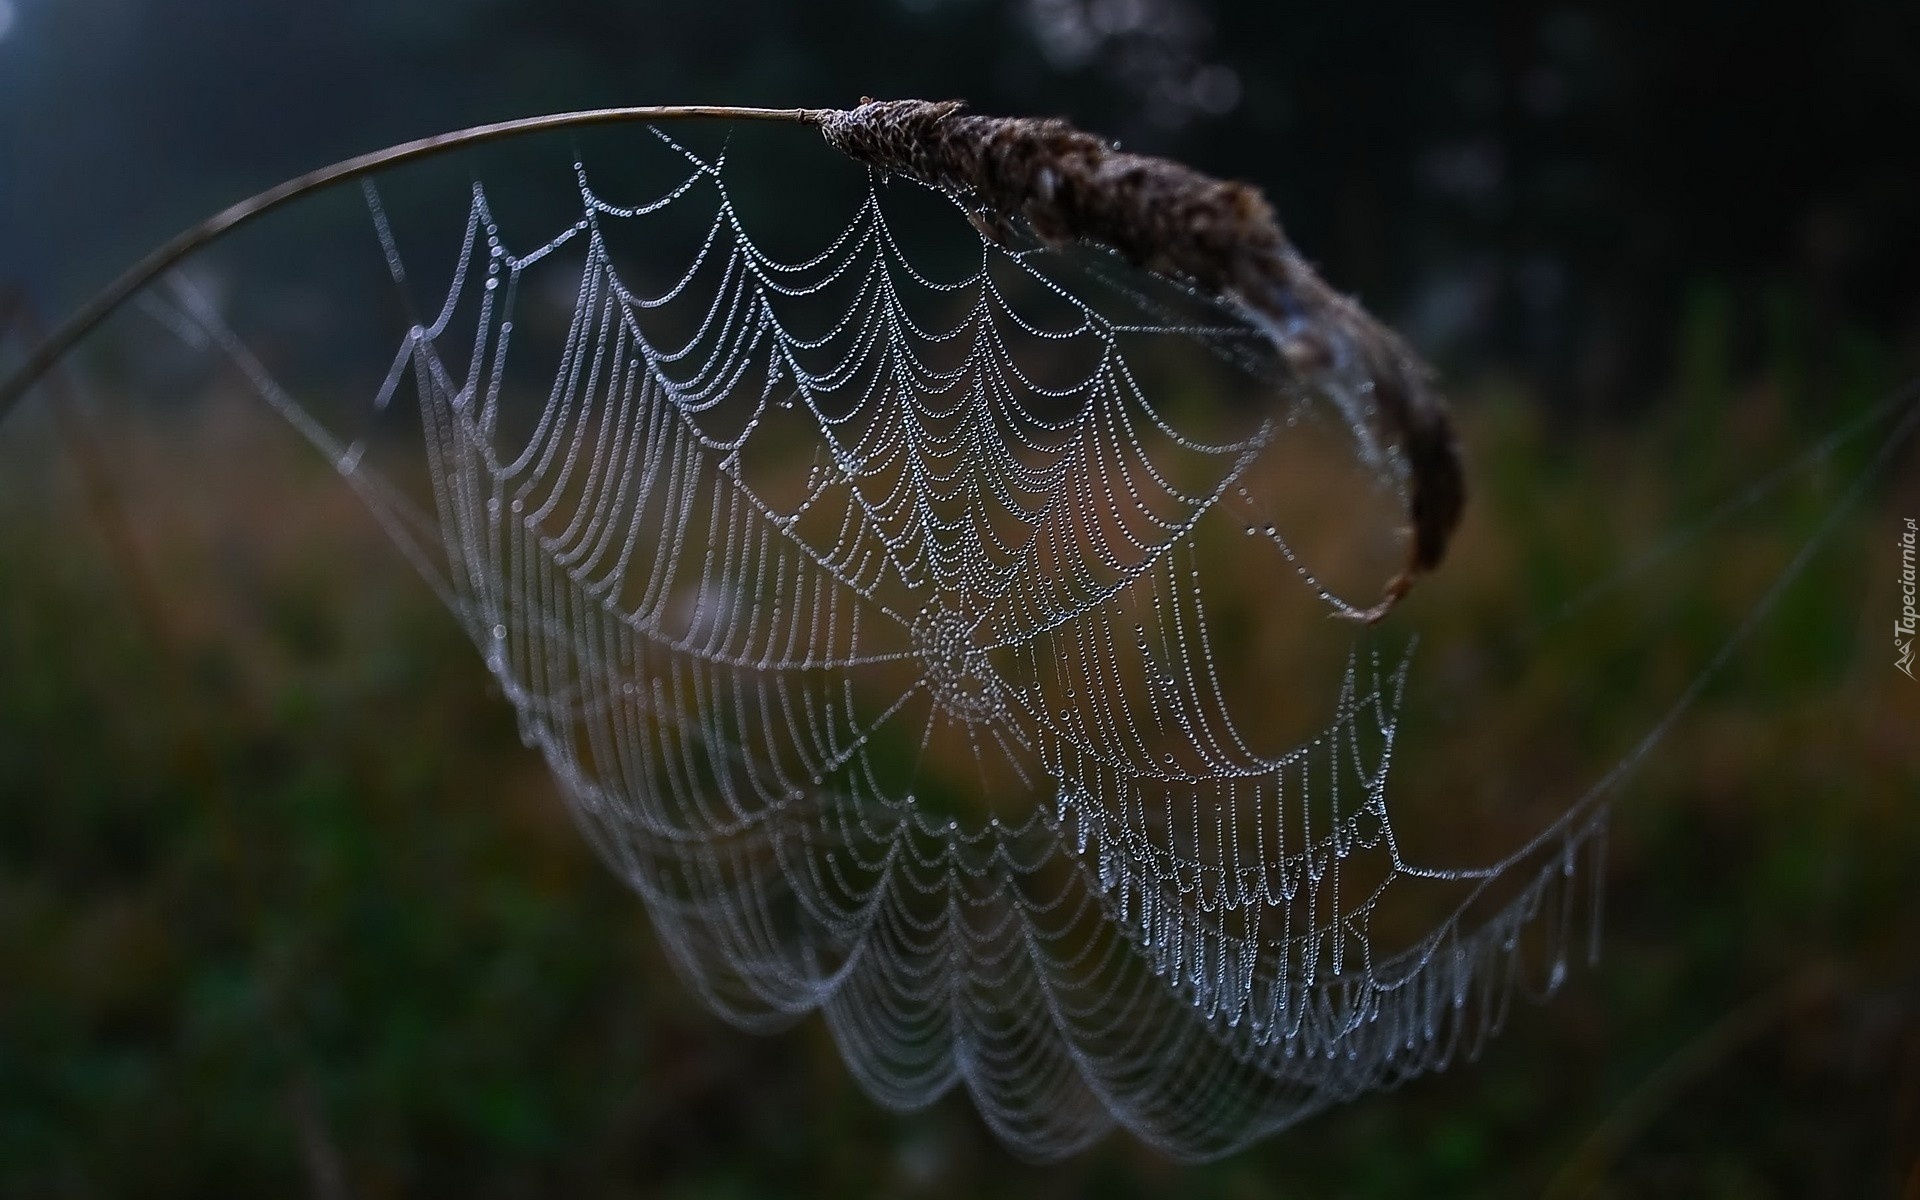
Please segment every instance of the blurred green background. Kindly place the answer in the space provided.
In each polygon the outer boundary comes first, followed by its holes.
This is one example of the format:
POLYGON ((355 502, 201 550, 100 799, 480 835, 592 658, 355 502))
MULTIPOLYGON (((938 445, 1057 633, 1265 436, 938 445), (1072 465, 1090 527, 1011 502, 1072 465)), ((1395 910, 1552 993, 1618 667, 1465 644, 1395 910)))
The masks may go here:
MULTIPOLYGON (((595 861, 469 645, 347 490, 270 412, 221 383, 164 388, 111 331, 75 364, 76 397, 31 405, 0 429, 0 1194, 30 1196, 1529 1195, 1920 1196, 1920 689, 1891 668, 1900 520, 1920 513, 1915 449, 1899 446, 1766 622, 1619 793, 1601 960, 1544 1007, 1522 1005, 1481 1061, 1329 1113, 1220 1163, 1182 1168, 1117 1136, 1086 1157, 1041 1169, 1008 1158, 960 1097, 899 1118, 859 1094, 818 1022, 757 1039, 718 1024, 672 978, 638 903, 595 861)), ((693 6, 472 2, 311 6, 217 0, 0 0, 0 279, 55 316, 150 244, 220 204, 340 155, 477 120, 607 102, 847 103, 861 95, 966 95, 988 110, 1052 112, 1268 187, 1305 252, 1408 332, 1447 369, 1473 462, 1476 501, 1454 560, 1408 607, 1420 636, 1394 802, 1414 824, 1459 823, 1453 849, 1482 861, 1509 848, 1621 758, 1703 666, 1886 444, 1881 426, 1818 456, 1811 449, 1917 372, 1920 103, 1914 13, 1866 3, 1776 19, 1738 5, 1441 7, 980 0, 693 6), (1795 464, 1779 488, 1707 518, 1780 464, 1795 464)))

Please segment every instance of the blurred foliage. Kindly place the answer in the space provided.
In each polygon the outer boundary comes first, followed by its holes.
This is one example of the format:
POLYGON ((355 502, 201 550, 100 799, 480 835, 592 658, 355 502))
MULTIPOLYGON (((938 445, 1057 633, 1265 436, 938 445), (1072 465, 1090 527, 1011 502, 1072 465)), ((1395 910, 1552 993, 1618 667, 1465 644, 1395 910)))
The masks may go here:
MULTIPOLYGON (((674 980, 638 902, 595 861, 471 649, 340 482, 263 409, 216 397, 161 416, 141 388, 96 409, 31 407, 0 429, 0 1193, 27 1196, 1400 1196, 1582 1194, 1691 1197, 1920 1195, 1919 691, 1891 669, 1896 517, 1920 513, 1911 447, 1620 793, 1600 962, 1544 1007, 1524 1005, 1478 1063, 1330 1112, 1227 1161, 1186 1169, 1117 1136, 1088 1156, 1044 1170, 1009 1160, 960 1097, 899 1117, 861 1096, 817 1020, 770 1039, 724 1028, 674 980)), ((18 0, 0 51, 0 260, 52 313, 187 222, 302 169, 403 138, 540 110, 640 102, 847 103, 862 95, 964 95, 989 110, 1053 113, 1267 187, 1303 251, 1475 385, 1462 390, 1476 497, 1454 558, 1385 630, 1421 629, 1393 798, 1408 833, 1473 863, 1512 847, 1633 749, 1879 449, 1860 439, 1717 521, 1714 506, 1805 450, 1910 372, 1920 331, 1915 6, 1856 0, 1810 12, 1743 5, 1294 5, 1115 0, 736 0, 728 5, 229 0, 18 0)))
MULTIPOLYGON (((1920 910, 1910 866, 1920 859, 1920 696, 1888 661, 1895 512, 1917 508, 1911 447, 1824 554, 1620 793, 1600 960, 1544 1008, 1524 1004, 1479 1062, 1331 1112, 1220 1163, 1181 1168, 1118 1136, 1085 1157, 1044 1169, 1009 1160, 958 1096, 909 1117, 884 1113, 857 1092, 817 1020, 772 1039, 737 1033, 704 1014, 671 976, 638 902, 595 862, 473 653, 344 487, 261 408, 217 396, 166 420, 125 407, 28 410, 0 445, 0 962, 0 1193, 39 1196, 351 1195, 580 1196, 963 1195, 1415 1196, 1536 1194, 1553 1179, 1618 1196, 1910 1195, 1920 1169, 1920 910)), ((1701 667, 1880 444, 1857 440, 1711 525, 1712 506, 1797 454, 1890 382, 1884 367, 1784 365, 1755 383, 1725 368, 1720 299, 1699 296, 1671 402, 1632 427, 1573 436, 1542 419, 1525 390, 1489 380, 1466 403, 1479 498, 1455 560, 1408 605, 1422 637, 1393 797, 1411 832, 1452 831, 1448 849, 1480 862, 1513 845, 1625 754, 1701 667), (1616 570, 1677 528, 1675 552, 1624 578, 1616 570)))

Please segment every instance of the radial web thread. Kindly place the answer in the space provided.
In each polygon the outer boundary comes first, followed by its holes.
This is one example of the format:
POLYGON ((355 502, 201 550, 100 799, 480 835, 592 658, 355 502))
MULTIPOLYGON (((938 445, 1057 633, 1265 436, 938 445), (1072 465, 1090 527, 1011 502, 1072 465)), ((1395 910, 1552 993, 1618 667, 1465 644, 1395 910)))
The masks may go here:
MULTIPOLYGON (((1396 468, 1351 413, 1276 376, 1269 337, 1242 315, 1096 252, 1073 254, 957 230, 979 244, 974 269, 942 278, 914 267, 888 209, 920 185, 874 182, 840 234, 815 255, 785 262, 755 246, 730 196, 725 164, 672 144, 685 177, 650 203, 626 208, 599 199, 581 171, 579 219, 542 245, 508 247, 479 185, 442 309, 407 332, 374 407, 416 411, 433 503, 413 506, 354 443, 323 430, 204 304, 182 305, 364 496, 466 627, 599 854, 641 895, 680 974, 717 1013, 765 1030, 819 1010, 860 1083, 884 1105, 913 1109, 964 1085, 993 1129, 1024 1155, 1061 1157, 1119 1125, 1184 1158, 1218 1155, 1338 1102, 1472 1055, 1519 991, 1551 991, 1592 916, 1603 810, 1583 803, 1507 860, 1476 871, 1438 870, 1403 859, 1389 814, 1387 782, 1407 661, 1356 648, 1330 679, 1319 727, 1278 745, 1223 679, 1215 573, 1221 547, 1325 614, 1348 606, 1309 568, 1270 498, 1276 453, 1317 422, 1346 432, 1353 462, 1391 492, 1396 468), (517 386, 522 324, 549 314, 572 302, 538 397, 517 386), (692 213, 704 229, 640 283, 616 250, 692 213), (1372 925, 1390 891, 1434 888, 1423 934, 1382 939, 1372 925), (1182 357, 1198 356, 1245 392, 1195 420, 1182 357)), ((367 189, 376 230, 396 283, 408 277, 377 192, 367 189)))

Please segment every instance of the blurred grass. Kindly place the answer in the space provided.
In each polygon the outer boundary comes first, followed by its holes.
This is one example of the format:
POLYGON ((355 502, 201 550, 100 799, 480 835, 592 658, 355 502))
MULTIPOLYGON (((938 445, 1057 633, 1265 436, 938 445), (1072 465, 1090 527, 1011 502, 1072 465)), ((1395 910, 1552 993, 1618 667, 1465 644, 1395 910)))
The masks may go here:
MULTIPOLYGON (((1045 1170, 1008 1159, 959 1097, 906 1118, 881 1112, 856 1091, 817 1021, 779 1038, 750 1038, 708 1017, 671 976, 639 905, 593 858, 468 644, 341 484, 262 409, 215 398, 177 418, 112 410, 87 426, 131 550, 114 550, 45 411, 27 411, 0 434, 0 1000, 0 1193, 25 1196, 398 1195, 535 1196, 997 1195, 1406 1196, 1535 1194, 1587 1149, 1597 1194, 1627 1196, 1915 1195, 1920 1128, 1919 691, 1891 669, 1895 514, 1920 509, 1911 448, 1766 626, 1623 789, 1611 844, 1603 957, 1546 1007, 1523 1006, 1480 1063, 1333 1111, 1225 1162, 1184 1169, 1117 1136, 1086 1157, 1045 1170)), ((1549 428, 1528 395, 1488 382, 1465 400, 1478 497, 1455 560, 1408 604, 1422 636, 1393 797, 1407 830, 1474 862, 1516 845, 1626 752, 1688 683, 1876 446, 1867 439, 1583 606, 1583 591, 1869 402, 1892 378, 1868 353, 1830 381, 1789 360, 1757 384, 1732 378, 1709 297, 1697 308, 1671 401, 1624 429, 1549 428)))

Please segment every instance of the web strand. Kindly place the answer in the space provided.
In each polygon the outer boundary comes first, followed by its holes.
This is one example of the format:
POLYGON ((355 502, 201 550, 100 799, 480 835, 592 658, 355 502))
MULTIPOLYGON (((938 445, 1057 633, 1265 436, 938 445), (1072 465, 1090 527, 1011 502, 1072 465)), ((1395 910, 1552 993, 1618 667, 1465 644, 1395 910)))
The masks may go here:
MULTIPOLYGON (((1403 859, 1387 797, 1407 662, 1355 648, 1331 678, 1272 680, 1276 691, 1326 694, 1312 727, 1272 729, 1233 682, 1222 624, 1225 545, 1268 602, 1291 597, 1309 614, 1355 610, 1307 562, 1283 513, 1288 451, 1319 421, 1345 432, 1350 474, 1391 499, 1400 480, 1341 404, 1289 381, 1267 333, 1236 309, 1114 259, 980 237, 974 266, 950 277, 919 269, 891 213, 904 197, 869 185, 845 226, 810 255, 786 262, 753 243, 720 164, 670 142, 686 172, 646 203, 609 204, 579 171, 579 218, 537 245, 512 246, 476 185, 447 295, 413 315, 371 408, 416 414, 432 504, 417 507, 282 389, 210 307, 186 297, 181 310, 356 487, 465 627, 600 854, 643 898, 680 973, 712 1009, 751 1029, 822 1013, 861 1084, 885 1105, 913 1109, 962 1086, 1009 1145, 1039 1159, 1070 1154, 1117 1124, 1185 1158, 1217 1155, 1337 1103, 1473 1054, 1504 1018, 1511 994, 1559 987, 1571 931, 1583 928, 1603 812, 1562 821, 1496 872, 1444 872, 1403 859), (1382 940, 1371 926, 1385 896, 1413 887, 1447 897, 1439 925, 1412 942, 1382 940), (564 327, 547 353, 528 334, 563 296, 564 327), (624 264, 615 239, 656 251, 643 272, 624 264), (648 231, 704 229, 696 245, 648 231)), ((413 287, 401 240, 369 185, 374 240, 392 279, 413 287)))

